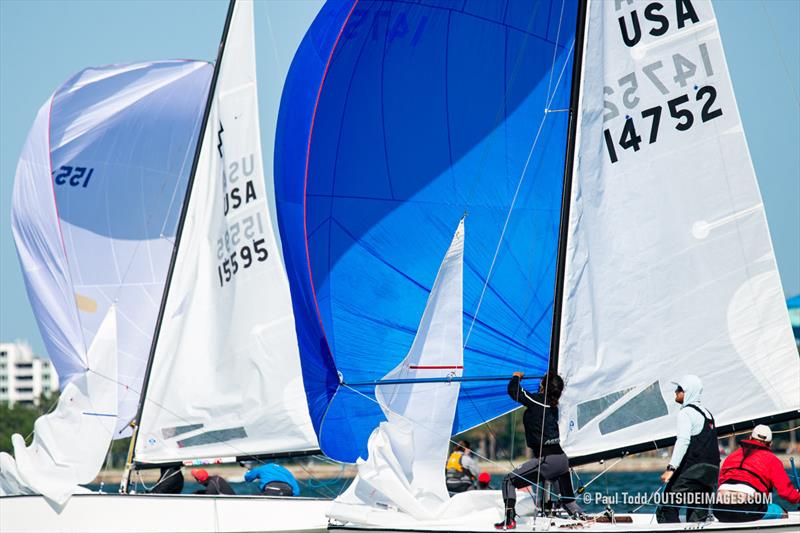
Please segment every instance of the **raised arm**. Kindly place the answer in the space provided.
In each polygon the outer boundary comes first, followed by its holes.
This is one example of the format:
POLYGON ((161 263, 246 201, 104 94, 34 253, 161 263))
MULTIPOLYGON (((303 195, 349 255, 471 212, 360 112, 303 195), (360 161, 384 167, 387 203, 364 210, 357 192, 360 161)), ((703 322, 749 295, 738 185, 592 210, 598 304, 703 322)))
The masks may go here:
POLYGON ((514 373, 508 385, 508 394, 513 400, 527 407, 532 407, 536 406, 543 407, 550 407, 544 403, 544 397, 540 394, 531 394, 522 387, 521 382, 522 373, 514 373))

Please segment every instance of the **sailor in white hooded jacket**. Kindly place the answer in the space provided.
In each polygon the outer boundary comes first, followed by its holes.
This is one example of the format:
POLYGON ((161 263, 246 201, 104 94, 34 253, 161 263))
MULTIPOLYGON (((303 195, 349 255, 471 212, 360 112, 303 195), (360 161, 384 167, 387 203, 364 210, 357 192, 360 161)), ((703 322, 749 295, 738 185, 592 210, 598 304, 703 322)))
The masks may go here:
POLYGON ((657 509, 656 514, 659 522, 679 522, 679 507, 689 499, 684 496, 675 496, 693 493, 693 497, 687 507, 687 521, 702 521, 709 515, 704 505, 696 503, 703 501, 702 495, 711 495, 715 491, 720 461, 714 417, 706 408, 701 405, 702 385, 701 379, 693 375, 684 375, 676 382, 675 401, 682 405, 677 417, 676 443, 669 465, 660 478, 667 484, 664 493, 664 504, 657 509))

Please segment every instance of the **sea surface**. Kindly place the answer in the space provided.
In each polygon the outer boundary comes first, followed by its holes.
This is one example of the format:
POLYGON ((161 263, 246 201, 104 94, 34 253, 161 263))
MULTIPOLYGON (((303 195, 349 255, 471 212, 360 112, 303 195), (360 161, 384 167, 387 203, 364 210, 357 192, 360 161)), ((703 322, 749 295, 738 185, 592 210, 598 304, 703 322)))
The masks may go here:
MULTIPOLYGON (((592 482, 597 473, 582 474, 579 482, 573 477, 576 491, 582 484, 588 484, 584 492, 579 495, 579 501, 584 510, 590 513, 598 513, 603 511, 606 505, 610 505, 615 512, 620 513, 637 511, 645 512, 654 510, 654 505, 646 505, 640 509, 636 509, 643 503, 652 500, 653 493, 661 487, 660 472, 608 472, 592 482)), ((302 496, 329 498, 335 498, 351 484, 352 478, 335 478, 322 480, 299 480, 302 496)), ((249 483, 228 479, 236 494, 259 495, 258 483, 249 483)), ((86 486, 92 490, 102 490, 106 492, 114 492, 118 489, 116 485, 107 484, 101 488, 99 484, 86 486)), ((189 494, 201 489, 201 485, 186 480, 183 492, 189 494)), ((775 495, 774 501, 790 511, 797 508, 775 495)), ((490 488, 499 489, 502 481, 501 476, 494 474, 490 488)), ((137 488, 138 493, 146 488, 140 483, 137 488)))

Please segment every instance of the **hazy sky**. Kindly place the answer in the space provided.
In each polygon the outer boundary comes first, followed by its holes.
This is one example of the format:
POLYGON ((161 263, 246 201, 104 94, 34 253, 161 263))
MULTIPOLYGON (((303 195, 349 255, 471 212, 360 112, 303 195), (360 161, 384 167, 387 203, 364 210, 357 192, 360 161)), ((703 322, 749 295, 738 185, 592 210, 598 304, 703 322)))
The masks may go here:
MULTIPOLYGON (((44 354, 43 345, 27 299, 10 228, 10 202, 17 159, 38 108, 63 81, 83 67, 138 61, 181 58, 214 60, 227 6, 225 0, 51 1, 0 0, 0 341, 29 340, 37 353, 44 354)), ((714 2, 728 63, 764 201, 786 296, 800 293, 800 31, 800 0, 722 0, 714 2)), ((270 42, 258 26, 264 22, 266 6, 256 5, 258 52, 262 54, 270 42)))

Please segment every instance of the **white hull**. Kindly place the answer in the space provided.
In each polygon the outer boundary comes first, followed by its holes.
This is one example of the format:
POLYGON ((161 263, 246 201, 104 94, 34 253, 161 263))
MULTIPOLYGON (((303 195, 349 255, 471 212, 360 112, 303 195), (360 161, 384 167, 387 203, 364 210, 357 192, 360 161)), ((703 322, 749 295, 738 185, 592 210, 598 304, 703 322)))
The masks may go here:
POLYGON ((328 522, 325 514, 332 502, 324 499, 256 496, 157 495, 80 494, 72 497, 60 512, 53 509, 41 495, 0 497, 0 532, 7 533, 163 533, 191 532, 195 533, 216 532, 271 532, 275 531, 304 532, 323 532, 328 522))
MULTIPOLYGON (((580 522, 573 520, 557 518, 546 518, 518 517, 517 527, 516 531, 564 531, 577 530, 588 532, 641 533, 647 532, 662 533, 673 533, 698 530, 718 532, 746 533, 755 532, 800 532, 800 512, 790 512, 788 518, 776 520, 764 520, 737 524, 716 522, 700 523, 658 524, 652 514, 636 514, 624 515, 633 518, 632 523, 604 523, 580 522)), ((440 533, 445 531, 464 533, 473 532, 478 533, 497 532, 490 521, 483 521, 479 525, 473 520, 456 520, 433 522, 420 522, 411 527, 405 525, 401 527, 386 527, 347 525, 333 525, 329 527, 330 531, 338 533, 440 533)))

